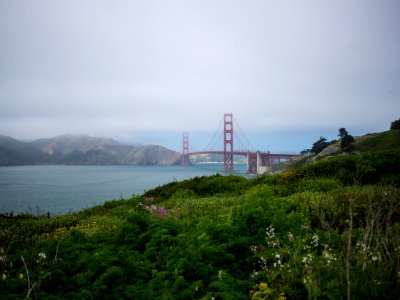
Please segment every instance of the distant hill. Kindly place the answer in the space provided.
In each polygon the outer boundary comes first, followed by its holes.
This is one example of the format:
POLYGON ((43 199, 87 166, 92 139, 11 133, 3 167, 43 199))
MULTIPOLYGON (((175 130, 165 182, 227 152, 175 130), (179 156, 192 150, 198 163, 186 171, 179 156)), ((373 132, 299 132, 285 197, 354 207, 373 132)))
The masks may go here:
POLYGON ((35 147, 28 143, 22 142, 7 136, 0 136, 0 165, 22 165, 39 164, 46 163, 48 159, 47 155, 35 147))
POLYGON ((134 146, 122 144, 110 138, 94 137, 86 135, 64 135, 51 138, 40 139, 29 142, 24 142, 5 136, 0 136, 0 165, 22 165, 45 164, 103 165, 136 164, 152 165, 155 164, 176 164, 180 162, 181 154, 158 145, 134 146))

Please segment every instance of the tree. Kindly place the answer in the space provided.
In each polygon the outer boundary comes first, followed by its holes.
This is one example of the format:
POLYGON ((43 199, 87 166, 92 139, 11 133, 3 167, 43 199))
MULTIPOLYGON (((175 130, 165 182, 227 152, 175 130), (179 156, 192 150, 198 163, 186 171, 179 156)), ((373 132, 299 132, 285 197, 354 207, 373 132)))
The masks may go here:
POLYGON ((339 135, 341 139, 341 150, 345 152, 352 152, 354 149, 354 144, 353 144, 355 141, 353 137, 349 134, 345 128, 340 128, 339 131, 339 135))
POLYGON ((346 129, 345 128, 341 128, 340 127, 338 136, 341 138, 343 138, 343 137, 348 135, 348 133, 346 129))
POLYGON ((301 151, 300 154, 303 155, 307 155, 311 153, 311 149, 305 149, 301 151))
POLYGON ((355 149, 354 144, 355 140, 354 139, 351 135, 345 135, 341 140, 341 150, 345 152, 351 152, 355 149))
POLYGON ((392 122, 391 125, 390 130, 395 130, 400 129, 400 119, 397 120, 392 122))
POLYGON ((319 140, 314 143, 313 142, 313 147, 311 149, 311 153, 316 154, 320 153, 320 152, 326 148, 329 144, 325 138, 321 136, 319 140))

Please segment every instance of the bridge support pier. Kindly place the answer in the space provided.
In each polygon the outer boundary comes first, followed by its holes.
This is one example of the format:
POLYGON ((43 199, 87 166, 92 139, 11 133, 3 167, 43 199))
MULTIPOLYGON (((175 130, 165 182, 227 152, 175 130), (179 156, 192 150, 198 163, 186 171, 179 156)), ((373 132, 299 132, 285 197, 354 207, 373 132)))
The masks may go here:
POLYGON ((266 172, 271 168, 273 155, 270 154, 270 152, 262 153, 259 151, 255 152, 247 152, 247 172, 251 174, 262 174, 266 172))
POLYGON ((247 173, 254 174, 258 173, 257 172, 257 168, 258 164, 257 159, 257 154, 253 152, 247 152, 247 173))

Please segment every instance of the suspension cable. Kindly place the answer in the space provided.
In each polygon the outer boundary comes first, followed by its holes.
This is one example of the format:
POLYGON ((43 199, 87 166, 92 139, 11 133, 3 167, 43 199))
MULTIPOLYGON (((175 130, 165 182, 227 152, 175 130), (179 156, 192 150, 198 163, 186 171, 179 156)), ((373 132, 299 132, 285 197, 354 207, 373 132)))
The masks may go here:
MULTIPOLYGON (((246 150, 251 150, 256 151, 256 149, 250 142, 247 138, 240 126, 239 124, 236 120, 236 118, 233 118, 233 120, 235 124, 235 126, 237 126, 239 130, 239 132, 243 137, 247 143, 247 144, 249 147, 250 148, 246 150)), ((240 142, 241 142, 241 138, 240 140, 239 135, 236 136, 238 137, 240 142)), ((245 146, 247 146, 243 143, 242 141, 242 145, 245 146)))
POLYGON ((207 145, 207 146, 204 147, 203 150, 204 151, 208 150, 210 147, 211 146, 215 146, 216 142, 218 141, 219 137, 216 139, 216 138, 217 134, 221 132, 222 125, 223 119, 222 117, 218 126, 211 139, 207 145), (216 140, 214 141, 215 138, 216 140))

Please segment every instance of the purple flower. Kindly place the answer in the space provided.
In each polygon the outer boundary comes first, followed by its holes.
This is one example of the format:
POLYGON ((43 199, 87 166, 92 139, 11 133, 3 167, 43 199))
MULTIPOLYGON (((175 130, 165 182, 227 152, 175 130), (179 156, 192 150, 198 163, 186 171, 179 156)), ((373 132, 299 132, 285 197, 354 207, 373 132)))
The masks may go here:
POLYGON ((167 215, 167 211, 166 208, 163 207, 159 207, 157 210, 158 214, 161 216, 165 216, 167 215))

